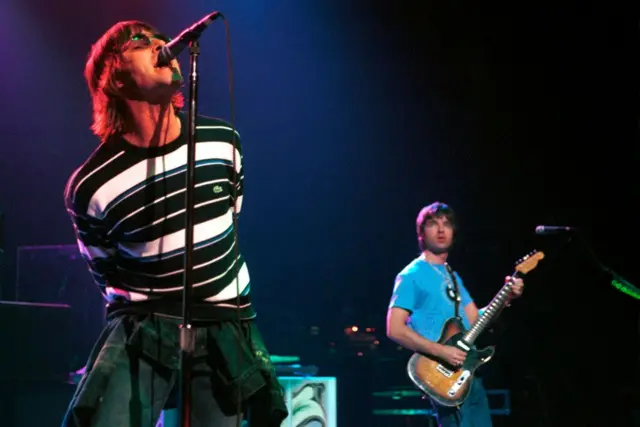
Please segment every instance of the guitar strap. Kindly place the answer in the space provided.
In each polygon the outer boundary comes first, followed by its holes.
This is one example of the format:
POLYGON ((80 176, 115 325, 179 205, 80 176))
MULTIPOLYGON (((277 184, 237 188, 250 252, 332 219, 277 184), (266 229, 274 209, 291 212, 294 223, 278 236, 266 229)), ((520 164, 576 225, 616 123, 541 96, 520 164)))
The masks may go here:
POLYGON ((458 284, 454 273, 451 267, 448 263, 445 263, 445 267, 452 281, 454 287, 455 299, 454 305, 455 315, 456 318, 460 318, 459 313, 460 295, 458 287, 458 284))

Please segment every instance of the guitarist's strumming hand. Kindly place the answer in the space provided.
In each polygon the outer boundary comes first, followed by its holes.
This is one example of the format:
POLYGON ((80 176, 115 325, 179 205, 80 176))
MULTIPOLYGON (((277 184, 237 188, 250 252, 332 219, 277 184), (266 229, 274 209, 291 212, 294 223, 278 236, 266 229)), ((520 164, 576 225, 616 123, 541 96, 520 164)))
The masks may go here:
POLYGON ((467 353, 460 349, 452 346, 445 345, 441 345, 436 356, 437 357, 447 362, 452 366, 456 367, 462 365, 466 358, 467 353))

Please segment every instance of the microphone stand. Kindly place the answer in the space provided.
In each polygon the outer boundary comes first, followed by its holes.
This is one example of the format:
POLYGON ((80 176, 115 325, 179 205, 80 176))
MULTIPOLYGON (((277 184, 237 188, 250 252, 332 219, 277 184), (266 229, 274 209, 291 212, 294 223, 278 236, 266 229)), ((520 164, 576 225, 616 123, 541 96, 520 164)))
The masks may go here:
POLYGON ((4 287, 4 282, 3 277, 4 273, 3 269, 4 263, 3 265, 4 259, 4 237, 3 233, 4 229, 4 213, 0 211, 0 299, 1 299, 5 290, 4 287))
POLYGON ((198 75, 198 58, 200 51, 198 41, 194 40, 189 44, 190 54, 190 74, 187 127, 188 131, 187 164, 186 191, 185 199, 186 199, 185 259, 182 308, 183 314, 183 320, 180 326, 180 372, 179 376, 180 382, 180 427, 187 427, 191 426, 191 372, 193 355, 195 348, 195 331, 191 324, 192 320, 191 315, 193 254, 194 228, 194 202, 195 168, 196 130, 198 75))

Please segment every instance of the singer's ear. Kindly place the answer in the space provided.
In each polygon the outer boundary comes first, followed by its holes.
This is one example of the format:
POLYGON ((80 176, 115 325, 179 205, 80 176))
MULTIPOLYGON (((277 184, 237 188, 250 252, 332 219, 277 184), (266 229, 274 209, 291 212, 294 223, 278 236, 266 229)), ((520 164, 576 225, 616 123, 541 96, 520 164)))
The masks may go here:
POLYGON ((120 91, 126 84, 126 73, 121 68, 121 62, 116 58, 112 58, 110 63, 107 63, 101 77, 102 82, 100 85, 105 93, 109 95, 119 95, 120 91))
POLYGON ((118 68, 114 71, 113 78, 113 84, 116 89, 122 89, 125 85, 125 83, 128 77, 128 73, 125 71, 119 68, 118 68))
POLYGON ((104 85, 104 92, 108 95, 114 96, 118 96, 125 84, 124 79, 118 75, 122 72, 116 71, 109 79, 106 85, 104 85))
POLYGON ((135 83, 132 78, 130 73, 126 70, 120 69, 116 69, 112 76, 110 87, 112 93, 117 96, 123 96, 123 90, 133 87, 135 83))

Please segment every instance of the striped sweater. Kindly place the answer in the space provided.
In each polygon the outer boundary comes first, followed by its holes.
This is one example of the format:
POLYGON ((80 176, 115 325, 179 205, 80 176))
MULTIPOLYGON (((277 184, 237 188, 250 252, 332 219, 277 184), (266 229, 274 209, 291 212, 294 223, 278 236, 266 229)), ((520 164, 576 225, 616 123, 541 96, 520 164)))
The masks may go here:
MULTIPOLYGON (((68 180, 64 196, 66 208, 71 218, 80 252, 87 261, 91 274, 112 308, 143 308, 170 316, 180 317, 184 275, 186 170, 187 156, 187 130, 186 115, 179 114, 183 129, 178 139, 160 147, 145 148, 133 146, 121 137, 114 137, 99 146, 68 180)), ((233 217, 241 211, 243 192, 243 173, 242 152, 239 135, 225 121, 201 116, 196 122, 196 163, 194 201, 193 300, 193 318, 204 320, 254 316, 249 294, 250 280, 246 264, 236 245, 233 217)))

